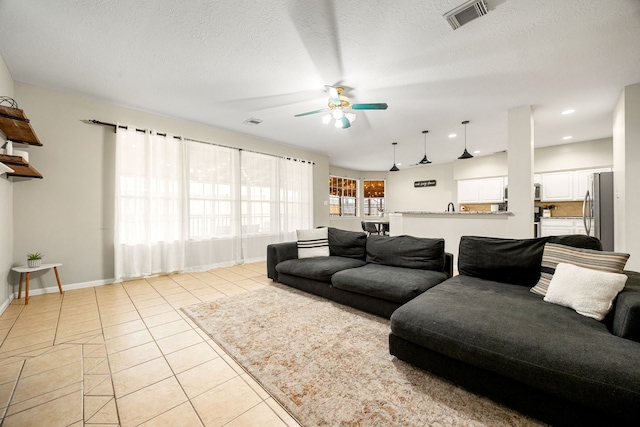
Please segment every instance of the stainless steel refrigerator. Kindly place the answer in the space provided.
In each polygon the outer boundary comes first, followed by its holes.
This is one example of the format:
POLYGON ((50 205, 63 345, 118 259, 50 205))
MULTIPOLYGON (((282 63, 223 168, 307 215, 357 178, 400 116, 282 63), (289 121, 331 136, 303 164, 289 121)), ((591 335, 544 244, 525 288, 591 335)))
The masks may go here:
POLYGON ((613 172, 600 172, 589 176, 589 185, 585 197, 583 205, 583 221, 587 235, 598 237, 602 243, 604 250, 610 251, 614 251, 614 195, 613 172))

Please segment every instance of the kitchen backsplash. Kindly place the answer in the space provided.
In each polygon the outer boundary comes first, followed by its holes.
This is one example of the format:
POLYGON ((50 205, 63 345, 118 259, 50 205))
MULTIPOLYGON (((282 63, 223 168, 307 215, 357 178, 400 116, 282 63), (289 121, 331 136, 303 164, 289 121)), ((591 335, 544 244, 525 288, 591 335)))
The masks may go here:
POLYGON ((583 202, 581 201, 550 202, 540 202, 536 201, 534 206, 538 206, 544 209, 550 209, 551 213, 551 217, 582 217, 582 212, 583 202))
MULTIPOLYGON (((536 201, 534 206, 538 206, 544 209, 550 209, 551 213, 551 217, 582 217, 582 211, 583 201, 551 202, 542 202, 536 201)), ((492 204, 488 203, 474 204, 467 203, 459 205, 459 210, 469 212, 490 212, 492 204)))

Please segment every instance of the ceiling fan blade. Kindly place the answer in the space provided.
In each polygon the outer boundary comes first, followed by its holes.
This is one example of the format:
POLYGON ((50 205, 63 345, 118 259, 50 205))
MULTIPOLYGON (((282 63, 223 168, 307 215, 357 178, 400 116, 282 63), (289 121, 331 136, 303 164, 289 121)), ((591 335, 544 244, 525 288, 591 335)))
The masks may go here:
POLYGON ((327 107, 323 109, 315 110, 307 112, 294 115, 294 117, 300 117, 323 112, 328 111, 327 107))
POLYGON ((344 116, 341 119, 343 127, 341 128, 345 129, 349 128, 351 125, 349 120, 344 116))
POLYGON ((354 110, 386 110, 389 106, 385 103, 360 103, 358 104, 352 104, 351 107, 354 110))
POLYGON ((336 105, 340 105, 340 101, 338 92, 336 88, 328 85, 325 85, 324 87, 332 103, 336 105))

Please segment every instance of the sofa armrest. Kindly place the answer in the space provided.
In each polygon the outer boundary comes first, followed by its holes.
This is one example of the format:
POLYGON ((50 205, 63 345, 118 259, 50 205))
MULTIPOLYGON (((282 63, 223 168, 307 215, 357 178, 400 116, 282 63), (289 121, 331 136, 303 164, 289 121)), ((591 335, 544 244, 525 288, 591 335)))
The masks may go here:
POLYGON ((617 336, 635 341, 640 342, 640 274, 633 272, 625 271, 628 277, 627 283, 624 290, 618 296, 615 303, 612 332, 617 336))
POLYGON ((453 254, 451 253, 446 252, 444 253, 445 257, 444 267, 443 271, 448 274, 449 277, 453 277, 453 254))
POLYGON ((297 242, 285 242, 283 243, 269 244, 267 247, 267 276, 273 280, 278 282, 278 275, 276 267, 280 262, 291 259, 298 259, 297 242))

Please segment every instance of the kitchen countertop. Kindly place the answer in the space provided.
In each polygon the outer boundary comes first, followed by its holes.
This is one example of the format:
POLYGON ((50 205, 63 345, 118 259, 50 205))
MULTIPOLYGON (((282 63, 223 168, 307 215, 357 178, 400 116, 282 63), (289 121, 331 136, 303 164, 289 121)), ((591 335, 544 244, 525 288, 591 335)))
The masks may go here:
POLYGON ((515 215, 511 212, 505 211, 486 212, 464 211, 446 212, 448 211, 402 211, 398 212, 392 212, 397 214, 416 215, 428 215, 426 216, 436 215, 441 216, 439 215, 455 216, 459 217, 470 216, 511 216, 515 215))

